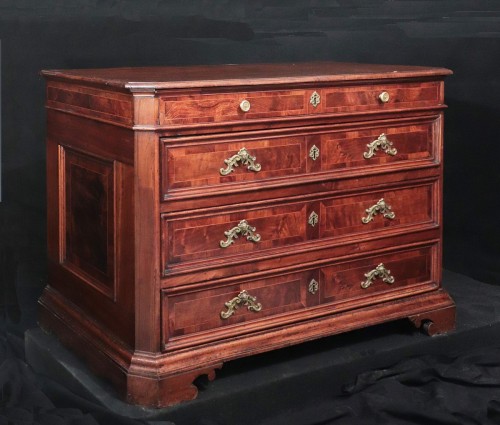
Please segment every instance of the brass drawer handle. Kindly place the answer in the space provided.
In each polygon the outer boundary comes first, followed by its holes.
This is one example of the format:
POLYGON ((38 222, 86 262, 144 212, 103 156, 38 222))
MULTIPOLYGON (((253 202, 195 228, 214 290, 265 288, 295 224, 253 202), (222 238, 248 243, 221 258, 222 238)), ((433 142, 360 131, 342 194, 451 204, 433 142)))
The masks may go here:
POLYGON ((239 224, 229 230, 224 232, 224 234, 227 238, 226 242, 222 240, 220 242, 220 247, 225 248, 229 246, 234 243, 234 239, 237 239, 239 234, 242 236, 246 236, 248 241, 257 242, 261 241, 261 237, 259 234, 255 233, 256 229, 255 227, 249 225, 249 223, 245 220, 241 220, 239 224))
POLYGON ((243 290, 235 297, 229 301, 224 304, 228 311, 221 311, 220 315, 222 319, 227 319, 233 315, 240 305, 246 305, 249 311, 258 312, 262 310, 262 304, 257 302, 257 298, 255 296, 251 296, 246 290, 243 290))
POLYGON ((379 99, 382 103, 386 103, 389 102, 390 98, 390 96, 388 92, 384 91, 385 92, 380 93, 378 97, 379 99))
POLYGON ((251 106, 250 102, 246 99, 242 101, 239 106, 240 106, 241 111, 246 112, 248 112, 250 110, 251 106))
POLYGON ((395 214, 392 210, 391 206, 385 202, 384 198, 381 198, 377 203, 370 207, 365 210, 367 216, 362 218, 362 223, 366 224, 373 220, 374 216, 378 214, 383 214, 383 217, 391 220, 395 218, 395 214))
POLYGON ((225 176, 234 171, 234 167, 238 167, 238 162, 242 162, 242 165, 247 165, 248 170, 257 172, 261 170, 261 165, 255 163, 256 157, 249 154, 245 147, 243 147, 234 155, 229 158, 224 160, 224 163, 228 166, 225 168, 220 168, 220 174, 225 176))
POLYGON ((363 153, 364 159, 369 159, 375 155, 375 152, 381 149, 387 154, 393 156, 397 154, 397 149, 393 147, 393 143, 387 139, 387 137, 383 132, 377 139, 366 145, 368 150, 363 153))
POLYGON ((394 277, 390 275, 390 270, 386 269, 383 263, 380 263, 376 268, 364 274, 367 279, 361 283, 361 287, 364 289, 368 288, 373 282, 376 278, 382 278, 383 283, 391 284, 395 281, 394 277))

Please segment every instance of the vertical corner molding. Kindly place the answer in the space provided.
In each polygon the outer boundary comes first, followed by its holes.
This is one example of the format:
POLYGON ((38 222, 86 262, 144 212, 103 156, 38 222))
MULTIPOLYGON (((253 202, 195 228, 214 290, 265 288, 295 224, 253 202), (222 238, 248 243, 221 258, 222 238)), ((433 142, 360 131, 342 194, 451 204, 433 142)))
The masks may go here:
POLYGON ((153 128, 159 124, 159 101, 155 94, 155 90, 144 92, 146 91, 133 91, 133 123, 134 129, 149 129, 153 128))

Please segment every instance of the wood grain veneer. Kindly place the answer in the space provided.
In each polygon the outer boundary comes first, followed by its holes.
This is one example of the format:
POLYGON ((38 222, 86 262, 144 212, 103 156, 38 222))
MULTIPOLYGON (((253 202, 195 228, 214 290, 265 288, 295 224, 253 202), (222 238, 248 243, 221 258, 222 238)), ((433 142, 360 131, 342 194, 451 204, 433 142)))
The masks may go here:
POLYGON ((166 406, 196 397, 195 378, 203 373, 214 379, 216 369, 232 359, 404 317, 433 335, 454 329, 455 305, 441 286, 443 83, 450 70, 439 68, 318 62, 301 64, 271 64, 43 71, 47 84, 47 178, 49 279, 40 302, 40 325, 82 356, 96 373, 109 379, 128 402, 157 407, 166 406))

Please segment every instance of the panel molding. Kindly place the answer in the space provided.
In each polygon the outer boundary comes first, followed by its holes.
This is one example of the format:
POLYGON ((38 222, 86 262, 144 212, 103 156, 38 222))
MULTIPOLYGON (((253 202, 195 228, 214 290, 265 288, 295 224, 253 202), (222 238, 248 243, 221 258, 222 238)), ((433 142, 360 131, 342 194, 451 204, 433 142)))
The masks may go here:
POLYGON ((62 266, 71 272, 79 276, 81 280, 109 298, 116 300, 117 289, 116 226, 115 220, 116 198, 116 162, 107 160, 83 153, 60 145, 59 151, 60 169, 60 217, 60 253, 59 260, 62 266))

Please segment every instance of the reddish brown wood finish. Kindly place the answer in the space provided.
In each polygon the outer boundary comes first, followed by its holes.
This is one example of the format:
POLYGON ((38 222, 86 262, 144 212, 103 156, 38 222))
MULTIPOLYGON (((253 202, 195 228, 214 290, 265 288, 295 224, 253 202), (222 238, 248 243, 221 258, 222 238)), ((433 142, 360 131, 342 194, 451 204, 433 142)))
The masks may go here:
POLYGON ((46 71, 48 116, 47 169, 49 284, 40 299, 40 324, 85 358, 94 371, 110 380, 129 402, 157 408, 197 397, 193 380, 203 373, 214 379, 214 371, 228 360, 407 316, 430 334, 446 332, 454 327, 454 303, 440 286, 441 254, 441 177, 443 78, 451 72, 437 68, 325 63, 256 65, 57 71, 46 71), (254 312, 242 305, 226 319, 220 315, 243 290, 256 297, 263 309, 254 312), (260 237, 253 241, 240 234, 226 249, 219 244, 241 220, 246 220, 260 237), (219 170, 244 147, 256 160, 258 172, 241 163, 225 176, 219 170), (396 156, 377 150, 372 158, 363 157, 368 145, 384 133, 395 146, 396 156), (396 215, 386 218, 381 211, 365 224, 360 220, 382 197, 396 215), (376 275, 366 289, 360 284, 381 262, 396 280, 391 283, 376 275), (390 94, 388 103, 378 99, 382 90, 390 94), (243 99, 251 103, 246 113, 239 106, 243 99), (313 91, 320 96, 317 106, 310 102, 313 91), (320 151, 315 159, 309 155, 314 145, 320 151), (314 212, 318 221, 309 223, 314 212))
POLYGON ((441 82, 420 82, 418 83, 412 83, 400 84, 390 83, 364 86, 359 84, 355 86, 329 89, 324 89, 323 96, 325 97, 324 112, 329 113, 354 112, 387 109, 398 109, 413 108, 433 105, 442 103, 441 82), (383 91, 389 94, 389 100, 385 103, 380 101, 379 96, 383 91))
POLYGON ((224 331, 223 337, 233 334, 237 335, 248 331, 248 322, 254 322, 253 329, 263 329, 301 319, 301 311, 308 308, 309 312, 314 312, 314 306, 324 314, 325 309, 334 312, 345 307, 349 302, 359 307, 436 288, 437 276, 433 275, 433 266, 438 260, 436 246, 426 246, 420 248, 369 257, 354 261, 342 262, 320 268, 291 273, 286 273, 260 280, 246 281, 227 286, 221 285, 213 289, 183 292, 170 297, 164 291, 163 304, 164 318, 164 334, 170 337, 163 342, 168 346, 168 340, 204 331, 214 340, 222 334, 215 329, 223 327, 231 328, 224 331), (253 311, 244 306, 239 307, 229 319, 222 319, 220 313, 228 310, 225 304, 244 290, 254 297, 263 305, 262 311, 253 311), (377 278, 372 285, 364 290, 360 283, 366 279, 365 275, 383 261, 395 279, 394 283, 388 284, 377 278), (318 284, 318 289, 309 292, 309 284, 313 278, 318 284))
MULTIPOLYGON (((198 210, 190 214, 186 212, 181 218, 170 220, 167 214, 163 216, 164 265, 165 273, 175 266, 195 262, 200 263, 194 267, 205 267, 204 262, 227 257, 232 265, 249 258, 276 253, 287 255, 291 248, 299 244, 314 243, 319 239, 346 237, 353 235, 369 235, 376 231, 399 228, 399 232, 407 231, 409 227, 435 226, 439 224, 437 212, 434 206, 437 201, 437 181, 423 184, 413 183, 413 186, 393 187, 347 196, 330 196, 303 202, 288 203, 256 208, 249 202, 244 209, 235 210, 227 207, 224 212, 205 210, 201 217, 198 210), (219 243, 229 240, 225 233, 239 224, 240 220, 246 220, 260 237, 258 242, 250 241, 246 237, 228 238, 234 242, 224 249, 219 243), (375 215, 371 221, 365 223, 361 220, 368 216, 366 210, 375 205, 381 198, 391 207, 395 217, 391 219, 379 214, 375 215), (307 221, 314 212, 318 217, 318 223, 313 226, 307 221)), ((332 239, 331 244, 337 243, 332 239)))
POLYGON ((364 111, 378 111, 422 107, 437 105, 442 101, 441 97, 440 82, 431 82, 400 85, 392 83, 376 85, 358 85, 343 87, 330 87, 305 90, 277 91, 260 91, 216 94, 203 93, 183 96, 162 97, 160 101, 160 124, 173 126, 180 125, 239 121, 292 116, 324 114, 348 113, 364 111), (379 95, 386 91, 389 95, 389 100, 385 104, 379 99, 379 95), (319 103, 315 107, 310 100, 314 93, 319 94, 319 103), (251 106, 248 111, 242 110, 240 106, 241 102, 247 100, 251 106))
POLYGON ((432 165, 439 161, 435 140, 439 135, 440 118, 410 123, 392 122, 366 127, 358 124, 355 128, 333 131, 309 128, 296 134, 278 135, 265 138, 236 137, 220 143, 222 136, 214 142, 212 138, 163 138, 162 166, 163 170, 163 189, 166 201, 176 195, 175 190, 186 190, 211 186, 225 187, 226 191, 240 188, 243 182, 271 182, 275 184, 277 179, 288 179, 292 176, 313 176, 317 173, 326 172, 351 172, 355 169, 362 168, 364 172, 372 173, 384 167, 414 167, 418 165, 432 165), (250 170, 240 163, 227 175, 221 175, 220 170, 228 168, 224 161, 238 153, 241 148, 245 148, 256 159, 255 163, 262 167, 258 172, 250 170), (385 134, 397 150, 397 154, 393 156, 379 151, 371 158, 367 159, 363 155, 368 151, 367 144, 377 139, 381 134, 385 134), (314 160, 309 154, 313 145, 319 149, 318 157, 314 160))
POLYGON ((47 84, 47 106, 54 110, 58 110, 92 118, 98 118, 102 120, 129 126, 133 124, 133 107, 131 99, 129 96, 109 90, 98 89, 82 86, 66 84, 53 81, 47 84))

